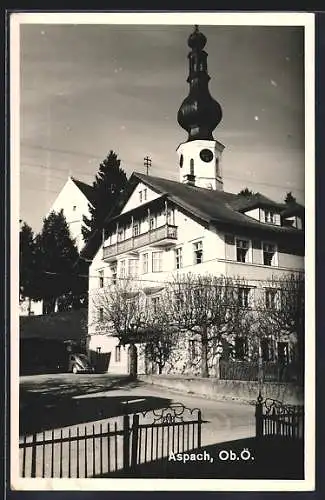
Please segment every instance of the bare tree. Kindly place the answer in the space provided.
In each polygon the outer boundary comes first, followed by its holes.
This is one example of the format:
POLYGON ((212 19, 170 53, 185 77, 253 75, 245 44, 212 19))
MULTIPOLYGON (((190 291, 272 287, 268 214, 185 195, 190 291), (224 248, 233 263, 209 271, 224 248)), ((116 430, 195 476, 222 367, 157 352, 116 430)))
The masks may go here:
POLYGON ((305 294, 304 273, 294 273, 279 278, 270 280, 265 287, 264 297, 260 296, 258 307, 258 321, 260 330, 266 338, 268 336, 278 340, 286 338, 296 346, 295 353, 295 362, 298 376, 303 380, 305 341, 305 294))
POLYGON ((171 324, 170 324, 165 291, 161 295, 152 299, 148 299, 146 321, 146 326, 142 340, 144 344, 144 352, 146 361, 154 364, 158 369, 158 373, 161 374, 166 364, 170 359, 172 354, 177 346, 179 335, 177 328, 171 324))
POLYGON ((240 328, 245 314, 245 308, 241 307, 238 297, 238 285, 231 277, 208 275, 189 274, 177 275, 167 290, 169 316, 171 324, 176 325, 180 330, 189 331, 198 336, 201 347, 201 374, 203 378, 209 376, 208 357, 210 348, 214 343, 218 343, 226 335, 236 332, 240 328))
POLYGON ((145 297, 141 290, 131 278, 120 280, 118 284, 113 284, 97 289, 92 298, 95 312, 95 327, 98 332, 109 333, 119 339, 122 345, 130 344, 130 375, 136 376, 137 372, 137 353, 136 342, 140 332, 146 325, 147 310, 145 306, 145 297))

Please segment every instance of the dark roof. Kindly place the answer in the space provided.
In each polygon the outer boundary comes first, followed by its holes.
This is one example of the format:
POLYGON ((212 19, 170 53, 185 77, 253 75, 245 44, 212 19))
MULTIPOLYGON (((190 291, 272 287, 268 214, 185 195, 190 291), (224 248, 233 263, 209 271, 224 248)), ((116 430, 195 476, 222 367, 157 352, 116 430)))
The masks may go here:
POLYGON ((284 205, 284 209, 282 210, 281 215, 284 217, 289 217, 295 215, 304 215, 304 206, 296 202, 292 202, 284 205))
POLYGON ((253 210, 255 208, 271 208, 281 210, 283 209, 283 204, 279 204, 268 198, 260 193, 254 193, 256 194, 249 195, 237 194, 231 204, 232 208, 236 210, 241 212, 245 212, 249 210, 253 210))
POLYGON ((76 179, 73 177, 70 178, 85 196, 92 205, 94 205, 95 201, 95 199, 94 188, 91 186, 81 181, 76 179))
POLYGON ((212 190, 189 185, 167 179, 149 176, 139 173, 134 173, 132 177, 134 176, 146 184, 154 190, 163 194, 167 194, 169 199, 173 201, 179 206, 210 224, 228 224, 237 227, 249 227, 265 231, 285 233, 296 231, 291 228, 273 225, 269 225, 258 221, 249 216, 242 213, 245 209, 251 209, 252 207, 265 205, 281 210, 284 205, 273 201, 260 194, 256 195, 254 200, 250 199, 244 200, 245 196, 217 190, 212 190))
MULTIPOLYGON (((163 178, 151 176, 140 173, 134 172, 130 178, 127 186, 122 195, 124 202, 120 207, 120 214, 134 188, 139 182, 143 182, 154 191, 164 196, 174 204, 193 216, 194 218, 203 222, 207 225, 212 225, 216 227, 225 228, 229 231, 243 229, 248 231, 288 235, 302 235, 302 232, 294 228, 267 224, 258 221, 242 212, 258 206, 271 207, 281 212, 285 205, 276 202, 258 193, 251 196, 240 195, 223 191, 212 190, 189 185, 163 178)), ((100 232, 96 230, 80 254, 85 258, 92 258, 97 251, 102 241, 100 232)), ((112 217, 107 217, 106 222, 107 224, 112 217)))

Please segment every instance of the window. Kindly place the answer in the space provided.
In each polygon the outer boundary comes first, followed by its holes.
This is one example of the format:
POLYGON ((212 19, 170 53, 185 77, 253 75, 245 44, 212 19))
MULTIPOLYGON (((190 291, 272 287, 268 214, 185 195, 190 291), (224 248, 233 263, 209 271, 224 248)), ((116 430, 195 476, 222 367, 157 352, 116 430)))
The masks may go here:
POLYGON ((246 287, 240 287, 238 290, 238 302, 240 307, 246 307, 246 309, 249 305, 249 295, 250 289, 246 287))
POLYGON ((173 215, 171 210, 169 208, 167 211, 167 222, 168 224, 172 224, 172 215, 173 215))
POLYGON ((104 284, 104 272, 105 271, 101 270, 99 272, 99 287, 102 288, 103 288, 104 284))
POLYGON ((124 278, 126 275, 126 262, 125 260, 121 260, 120 263, 120 276, 124 278))
POLYGON ((117 265, 115 264, 111 266, 112 282, 113 285, 116 285, 117 281, 117 265))
POLYGON ((276 300, 277 290, 273 289, 266 289, 265 292, 265 307, 268 309, 275 309, 276 307, 276 300))
POLYGON ((99 308, 98 314, 98 318, 100 322, 102 322, 104 318, 104 312, 103 308, 99 308))
POLYGON ((190 359, 192 362, 195 361, 195 360, 197 356, 197 350, 196 341, 192 339, 190 340, 189 341, 189 349, 190 359))
POLYGON ((119 242, 123 241, 125 237, 125 233, 124 229, 120 229, 118 232, 118 242, 119 242))
POLYGON ((192 159, 190 159, 190 175, 194 175, 194 160, 192 159))
POLYGON ((267 243, 263 243, 263 261, 264 265, 270 266, 275 265, 275 245, 267 243))
POLYGON ((182 248, 177 248, 175 251, 176 269, 179 269, 183 267, 182 252, 182 248))
POLYGON ((121 360, 121 346, 119 345, 115 347, 115 362, 119 363, 121 360))
POLYGON ((133 235, 134 237, 138 236, 140 232, 139 223, 135 223, 133 226, 133 235))
POLYGON ((273 211, 269 210, 265 210, 264 215, 265 213, 265 222, 273 224, 275 224, 276 220, 275 219, 275 213, 273 211))
POLYGON ((182 153, 180 157, 180 162, 179 162, 181 169, 183 166, 183 164, 184 158, 182 153))
POLYGON ((265 362, 269 362, 274 360, 274 356, 273 345, 271 340, 267 338, 262 338, 260 342, 261 348, 261 353, 262 361, 265 362))
POLYGON ((152 272, 161 272, 161 252, 153 252, 152 255, 152 272))
POLYGON ((156 228, 156 217, 152 217, 151 216, 150 221, 149 225, 151 231, 152 230, 156 228))
POLYGON ((158 310, 159 305, 160 301, 160 297, 152 297, 151 302, 153 311, 155 314, 158 310))
POLYGON ((146 187, 143 191, 143 200, 146 201, 147 199, 147 191, 146 187))
POLYGON ((142 256, 142 267, 143 273, 148 273, 148 253, 144 253, 142 256))
POLYGON ((285 365, 288 364, 289 360, 289 353, 288 346, 288 342, 279 342, 277 343, 278 353, 278 362, 285 365))
POLYGON ((202 241, 200 241, 193 244, 194 254, 194 264, 199 264, 203 262, 203 246, 202 241))
POLYGON ((73 211, 76 211, 76 205, 73 206, 73 211))
POLYGON ((139 199, 140 203, 142 203, 143 197, 143 192, 141 191, 139 191, 139 199))
POLYGON ((240 239, 236 239, 236 256, 237 262, 247 262, 248 260, 249 241, 247 240, 240 239))
POLYGON ((235 340, 235 358, 238 360, 244 360, 244 359, 247 354, 247 341, 246 337, 237 337, 235 340))
POLYGON ((128 262, 128 275, 131 276, 136 276, 138 273, 138 259, 129 259, 128 262))

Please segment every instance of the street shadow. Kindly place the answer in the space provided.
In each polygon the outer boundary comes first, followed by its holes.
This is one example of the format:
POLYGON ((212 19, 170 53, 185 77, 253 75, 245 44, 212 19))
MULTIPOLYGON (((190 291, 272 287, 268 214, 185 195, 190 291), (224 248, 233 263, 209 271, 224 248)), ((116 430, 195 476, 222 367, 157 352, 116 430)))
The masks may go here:
POLYGON ((58 398, 41 394, 31 403, 20 410, 20 435, 26 435, 59 428, 98 421, 127 414, 133 414, 138 412, 142 412, 169 406, 171 399, 138 395, 140 396, 98 396, 89 394, 88 396, 74 397, 69 396, 58 398))
MULTIPOLYGON (((179 461, 177 455, 159 459, 151 462, 141 464, 129 471, 119 471, 98 477, 162 478, 211 479, 273 479, 300 480, 304 479, 304 445, 302 440, 274 437, 261 439, 249 438, 224 442, 207 446, 200 449, 190 450, 189 455, 189 462, 179 461), (198 460, 203 456, 207 460, 198 460)), ((181 454, 180 459, 186 456, 181 454)))
POLYGON ((20 377, 20 404, 25 405, 42 396, 56 400, 68 397, 73 397, 86 394, 92 394, 100 392, 121 389, 126 387, 131 389, 142 385, 144 383, 127 375, 91 375, 87 374, 86 376, 82 375, 60 374, 56 373, 49 377, 20 377))

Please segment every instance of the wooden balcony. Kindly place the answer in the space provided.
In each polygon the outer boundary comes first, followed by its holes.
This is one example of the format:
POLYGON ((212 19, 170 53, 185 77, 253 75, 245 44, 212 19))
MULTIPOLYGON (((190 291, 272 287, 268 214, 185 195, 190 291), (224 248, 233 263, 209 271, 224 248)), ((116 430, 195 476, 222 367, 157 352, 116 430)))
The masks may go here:
POLYGON ((167 246, 173 244, 177 241, 177 226, 166 224, 162 226, 144 233, 113 244, 108 246, 103 246, 103 260, 111 260, 120 254, 127 252, 133 252, 146 245, 155 246, 167 246))

